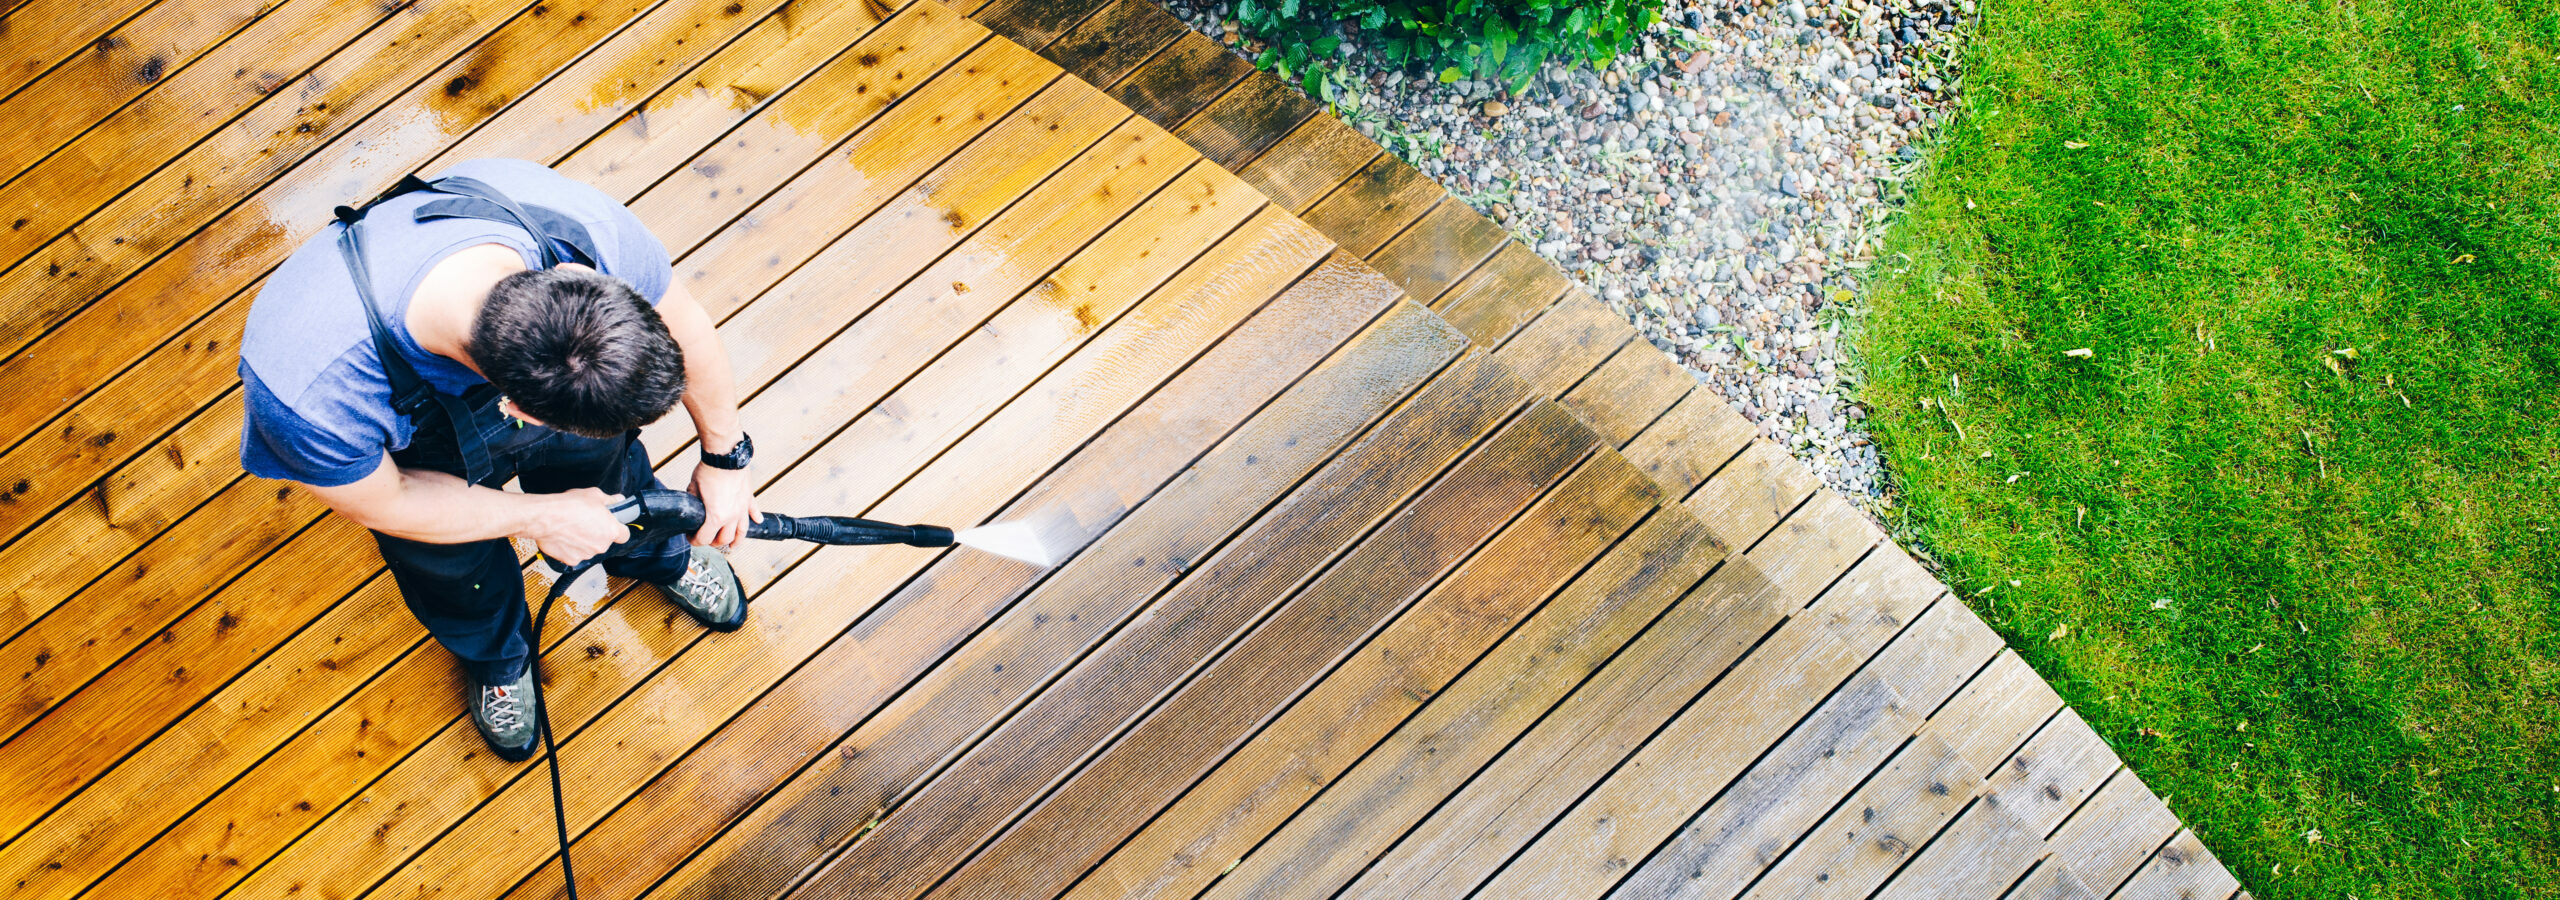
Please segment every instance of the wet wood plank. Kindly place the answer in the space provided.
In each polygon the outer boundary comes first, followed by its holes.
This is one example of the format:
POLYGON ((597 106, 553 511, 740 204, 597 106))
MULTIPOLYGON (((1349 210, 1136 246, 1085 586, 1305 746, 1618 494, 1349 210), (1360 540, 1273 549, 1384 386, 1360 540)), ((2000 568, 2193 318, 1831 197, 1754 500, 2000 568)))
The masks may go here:
POLYGON ((1717 530, 1720 538, 1745 547, 1820 486, 1798 461, 1770 441, 1757 440, 1720 469, 1718 476, 1700 487, 1684 502, 1691 510, 1717 530))
MULTIPOLYGON (((1732 705, 1759 688, 1733 685, 1786 684, 1771 672, 1786 667, 1815 634, 1840 630, 1826 624, 1777 631, 1788 638, 1773 650, 1762 642, 1828 589, 1848 595, 1883 594, 1885 601, 1903 601, 1856 576, 1833 586, 1873 544, 1835 527, 1846 509, 1825 504, 1809 509, 1803 528, 1784 529, 1772 541, 1728 560, 1653 625, 1352 882, 1346 897, 1465 897, 1703 692, 1720 685, 1732 705)), ((1852 645, 1871 648, 1901 628, 1898 624, 1878 630, 1874 611, 1843 626, 1852 645)), ((1919 612, 1912 602, 1900 621, 1919 612)), ((1796 698, 1799 710, 1816 698, 1796 698)), ((1838 647, 1844 640, 1833 636, 1825 646, 1838 647)))
POLYGON ((1176 130, 1178 135, 1210 161, 1230 170, 1240 170, 1289 134, 1301 123, 1324 110, 1322 105, 1308 98, 1302 90, 1268 73, 1256 72, 1246 77, 1176 130))
POLYGON ((1739 454, 1755 435, 1755 428, 1727 405, 1722 397, 1710 387, 1695 386, 1657 420, 1641 432, 1622 449, 1626 455, 1677 496, 1686 497, 1739 454))
MULTIPOLYGON (((1093 543, 945 659, 907 663, 922 674, 884 710, 867 717, 859 699, 901 686, 901 679, 877 677, 881 665, 829 665, 837 654, 877 660, 922 642, 913 631, 959 627, 947 611, 1000 605, 974 596, 1019 590, 1032 573, 974 579, 936 575, 902 590, 855 642, 812 661, 806 693, 829 711, 794 713, 768 724, 762 706, 712 739, 766 745, 814 729, 833 742, 659 888, 664 896, 772 894, 910 789, 967 739, 1023 698, 1182 571, 1174 561, 1203 556, 1451 357, 1464 343, 1410 307, 1387 316, 1260 413, 1253 410, 1319 345, 1363 308, 1394 297, 1371 276, 1346 278, 1331 264, 1313 274, 1071 462, 1041 490, 1013 505, 1049 523, 1050 538, 1070 547, 1093 543), (1142 505, 1147 478, 1161 478, 1233 419, 1254 416, 1142 505), (1078 469, 1125 485, 1114 504, 1097 504, 1078 469)), ((691 846, 675 837, 714 823, 699 814, 703 797, 720 809, 733 790, 753 794, 775 780, 759 780, 730 755, 705 750, 584 837, 579 847, 624 847, 643 878, 654 874, 649 858, 691 846)), ((957 556, 937 565, 986 564, 984 558, 957 556)), ((550 882, 539 876, 530 883, 548 897, 550 882)))
POLYGON ((1573 287, 1571 282, 1521 242, 1507 241, 1484 265, 1446 293, 1435 308, 1483 346, 1498 347, 1526 323, 1537 317, 1573 287))
POLYGON ((1409 294, 1437 306, 1451 287, 1509 241, 1509 234, 1453 196, 1435 207, 1369 257, 1370 263, 1406 289, 1409 294))
POLYGON ((1532 379, 1541 395, 1559 396, 1634 339, 1636 334, 1624 319, 1577 291, 1572 291, 1495 352, 1496 357, 1532 379))
POLYGON ((1688 393, 1694 382, 1680 366, 1647 342, 1629 340, 1619 351, 1562 396, 1561 401, 1601 432, 1613 448, 1625 446, 1688 393))
POLYGON ((1019 45, 1037 51, 1042 49, 1105 5, 1108 0, 994 0, 968 13, 972 19, 1019 45))
MULTIPOLYGON (((1311 208, 1384 153, 1375 143, 1331 115, 1317 115, 1309 118, 1268 151, 1239 171, 1239 176, 1271 198, 1273 202, 1303 216, 1311 208)), ((1346 236, 1327 231, 1339 244, 1346 236)))
POLYGON ((1040 50, 1043 56, 1084 81, 1104 87, 1114 86, 1188 30, 1182 22, 1149 0, 1115 0, 1040 50))
MULTIPOLYGON (((1259 591, 1222 593, 1218 618, 1231 620, 1272 609, 1228 655, 1123 736, 1061 790, 1024 812, 1028 816, 946 884, 933 882, 985 838, 980 816, 911 816, 911 811, 932 811, 955 790, 974 790, 971 806, 1004 813, 1017 803, 985 796, 993 790, 1010 799, 1048 779, 991 781, 977 759, 965 758, 933 786, 795 892, 798 896, 911 896, 929 887, 963 896, 1017 896, 1002 887, 1013 866, 1101 853, 1116 839, 1115 828, 1075 831, 1080 824, 1126 821, 1116 798, 1125 790, 1157 791, 1149 782, 1183 771, 1168 763, 1185 758, 1186 734, 1207 738, 1211 752, 1269 708, 1253 700, 1302 683, 1308 665, 1320 664, 1384 613, 1402 605, 1523 507, 1591 445, 1575 439, 1581 427, 1559 409, 1543 405, 1508 425, 1322 574, 1293 570, 1287 581, 1306 585, 1274 597, 1259 591), (1032 839, 1043 841, 1034 854, 1006 852, 1005 841, 1032 839), (1242 702, 1221 702, 1232 691, 1242 702)), ((1026 749, 1050 768, 1086 755, 1088 742, 1038 743, 1026 749)), ((997 760, 1024 752, 989 742, 997 760)), ((1120 692, 1132 693, 1149 682, 1123 683, 1120 692)))
MULTIPOLYGON (((1957 604, 1939 604, 1897 637, 1718 794, 1716 789, 1731 752, 1722 740, 1697 745, 1684 738, 1686 713, 1556 828, 1547 839, 1560 848, 1604 839, 1610 847, 1647 846, 1661 833, 1655 824, 1705 802, 1649 859, 1621 854, 1540 867, 1538 844, 1507 868, 1493 886, 1548 883, 1580 897, 1582 887, 1616 876, 1606 861, 1624 858, 1638 863, 1617 889, 1632 896, 1729 899, 1772 863, 1770 850, 1791 845, 1889 756, 1927 715, 1961 686, 1999 649, 1998 638, 1957 604), (1585 816, 1608 817, 1603 833, 1583 834, 1585 816), (1693 755, 1670 750, 1681 745, 1706 750, 1693 755)), ((1913 567, 1887 566, 1892 574, 1878 589, 1888 595, 1917 599, 1938 594, 1938 586, 1913 567)), ((1901 619, 1889 613, 1878 617, 1843 593, 1838 606, 1818 601, 1815 613, 1854 617, 1878 624, 1901 619)), ((1742 714, 1708 727, 1741 729, 1758 717, 1742 714)))
POLYGON ((1111 94, 1138 114, 1168 128, 1178 128, 1227 89, 1255 71, 1252 64, 1207 37, 1187 29, 1171 43, 1109 89, 1111 94))
MULTIPOLYGON (((1479 355, 1463 359, 1222 549, 1212 540, 1190 555, 1132 557, 1152 562, 1130 564, 1133 572, 1153 566, 1184 579, 1169 593, 1149 601, 1144 590, 1126 602, 1149 602, 1150 613, 1123 630, 980 744, 1025 758, 1037 747, 1091 743, 1095 728, 1107 734, 1119 720, 1095 705, 1111 697, 1122 704, 1141 702, 1154 692, 1144 687, 1177 677, 1196 655, 1223 642, 1245 611, 1226 610, 1223 620, 1202 619, 1203 610, 1218 610, 1222 596, 1281 591, 1357 537, 1512 410, 1523 396, 1502 369, 1479 355)), ((942 803, 966 806, 975 798, 959 793, 919 796, 899 808, 911 810, 942 803)), ((1021 758, 1010 764, 1039 768, 1039 759, 1021 758)))
POLYGON ((1348 250, 1366 259, 1447 196, 1444 189, 1392 154, 1379 153, 1303 213, 1304 219, 1348 250))
POLYGON ((1189 897, 1215 879, 1217 896, 1325 893, 1346 883, 1371 859, 1432 809, 1691 587, 1727 552, 1674 506, 1657 513, 1453 683, 1421 697, 1428 704, 1367 753, 1333 761, 1301 760, 1267 766, 1230 762, 1220 774, 1255 787, 1242 801, 1205 800, 1199 789, 1079 884, 1072 897, 1189 897), (1173 824, 1197 816, 1200 828, 1173 824), (1285 821, 1266 842, 1262 836, 1285 821))
MULTIPOLYGON (((1421 704, 1652 508, 1660 496, 1621 460, 1605 455, 1588 459, 1419 599, 1398 610, 1395 594, 1366 588, 1377 579, 1356 555, 1283 609, 1139 725, 941 888, 955 896, 1040 896, 1060 892, 1178 796, 1188 801, 1274 788, 1296 791, 1302 782, 1289 761, 1332 757, 1336 766, 1347 763, 1421 704), (1192 783, 1229 771, 1245 783, 1192 783), (1352 590, 1327 592, 1337 582, 1351 579, 1352 590), (1254 735, 1256 722, 1281 716, 1254 735)), ((1414 549, 1397 531, 1382 531, 1369 545, 1407 567, 1414 549)), ((1579 426, 1559 427, 1549 441, 1557 457, 1593 445, 1579 426)), ((1549 405, 1536 412, 1569 426, 1568 417, 1549 405)), ((1181 819, 1157 819, 1155 824, 1182 828, 1181 819)))

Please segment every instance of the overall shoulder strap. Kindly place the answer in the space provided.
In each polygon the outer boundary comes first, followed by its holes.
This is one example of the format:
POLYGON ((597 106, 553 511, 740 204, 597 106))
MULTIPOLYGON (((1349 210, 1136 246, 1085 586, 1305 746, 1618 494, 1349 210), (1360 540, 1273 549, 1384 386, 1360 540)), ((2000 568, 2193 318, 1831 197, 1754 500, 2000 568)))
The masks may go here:
POLYGON ((421 207, 415 217, 420 220, 439 217, 459 216, 511 221, 535 238, 543 269, 554 267, 562 261, 553 240, 557 240, 586 257, 582 262, 591 267, 599 266, 600 255, 592 238, 583 226, 573 218, 548 208, 519 204, 506 194, 483 182, 463 176, 449 176, 430 183, 433 190, 472 199, 435 201, 421 207))
POLYGON ((484 442, 480 441, 467 405, 458 397, 433 389, 400 352, 374 296, 360 236, 361 218, 372 206, 392 196, 427 187, 413 176, 405 176, 395 189, 360 208, 338 207, 335 212, 342 226, 337 245, 367 319, 369 330, 391 391, 391 410, 417 423, 430 407, 440 410, 453 428, 468 482, 478 483, 494 471, 484 442))

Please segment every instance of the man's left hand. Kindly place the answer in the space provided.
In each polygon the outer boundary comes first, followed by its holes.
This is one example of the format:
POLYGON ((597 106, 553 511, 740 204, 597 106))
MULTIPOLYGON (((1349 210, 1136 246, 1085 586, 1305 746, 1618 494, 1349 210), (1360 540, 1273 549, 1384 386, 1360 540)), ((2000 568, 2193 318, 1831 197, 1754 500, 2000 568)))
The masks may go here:
POLYGON ((753 493, 749 469, 730 470, 697 463, 689 490, 704 501, 706 514, 703 524, 693 535, 693 544, 729 548, 745 536, 747 525, 761 519, 753 493))

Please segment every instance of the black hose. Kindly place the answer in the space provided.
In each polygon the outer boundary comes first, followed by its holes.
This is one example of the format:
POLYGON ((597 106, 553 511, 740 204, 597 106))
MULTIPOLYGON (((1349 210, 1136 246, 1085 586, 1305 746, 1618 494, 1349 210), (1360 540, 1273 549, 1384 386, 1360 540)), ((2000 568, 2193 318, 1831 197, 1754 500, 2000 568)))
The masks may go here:
POLYGON ((532 688, 532 698, 549 774, 554 804, 555 826, 559 844, 559 857, 568 900, 579 900, 570 853, 570 839, 565 820, 565 802, 554 737, 548 718, 548 707, 542 697, 542 679, 539 666, 542 653, 541 637, 547 616, 554 604, 576 580, 603 558, 599 556, 570 568, 554 581, 534 619, 534 637, 528 659, 532 688))

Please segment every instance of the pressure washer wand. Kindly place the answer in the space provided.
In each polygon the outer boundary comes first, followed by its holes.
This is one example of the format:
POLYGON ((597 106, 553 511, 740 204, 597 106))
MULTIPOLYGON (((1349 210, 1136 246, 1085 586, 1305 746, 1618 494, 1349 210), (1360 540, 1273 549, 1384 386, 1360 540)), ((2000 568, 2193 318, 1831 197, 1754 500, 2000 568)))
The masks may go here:
MULTIPOLYGON (((630 537, 601 554, 572 566, 542 556, 544 563, 558 576, 535 618, 534 633, 539 635, 552 604, 583 571, 607 559, 627 554, 645 537, 671 533, 688 534, 700 528, 708 514, 700 498, 685 491, 650 490, 625 498, 610 508, 618 520, 630 527, 630 537)), ((932 548, 953 546, 956 534, 949 528, 932 525, 901 525, 845 516, 796 517, 767 513, 747 527, 746 537, 761 540, 794 540, 831 545, 876 545, 899 544, 932 548)), ((538 647, 532 661, 535 668, 533 700, 546 763, 549 767, 562 872, 570 900, 578 898, 570 848, 555 742, 541 694, 538 647)))

